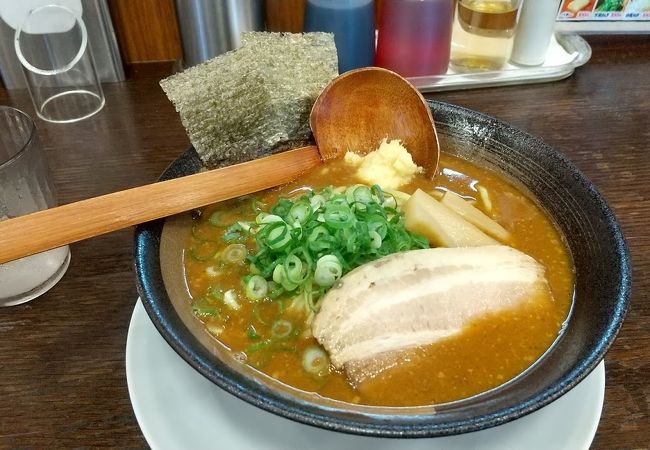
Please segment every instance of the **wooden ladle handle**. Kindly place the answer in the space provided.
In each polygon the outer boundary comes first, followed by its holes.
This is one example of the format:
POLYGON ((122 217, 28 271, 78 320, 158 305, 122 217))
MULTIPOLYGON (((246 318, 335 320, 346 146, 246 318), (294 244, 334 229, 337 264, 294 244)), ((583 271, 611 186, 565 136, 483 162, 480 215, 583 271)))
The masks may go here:
POLYGON ((5 262, 113 231, 221 201, 281 185, 293 180, 301 174, 321 164, 320 154, 315 146, 308 146, 244 163, 109 194, 41 211, 0 222, 0 264, 5 262))

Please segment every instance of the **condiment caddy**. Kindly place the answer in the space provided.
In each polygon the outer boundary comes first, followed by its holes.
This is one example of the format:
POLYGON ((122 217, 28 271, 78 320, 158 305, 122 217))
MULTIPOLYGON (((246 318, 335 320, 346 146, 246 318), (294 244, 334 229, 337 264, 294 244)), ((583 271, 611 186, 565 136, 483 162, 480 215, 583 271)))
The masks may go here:
POLYGON ((466 73, 457 73, 450 67, 446 74, 412 77, 407 79, 422 92, 431 92, 489 87, 506 85, 529 84, 556 81, 570 76, 576 68, 581 66, 588 62, 591 56, 591 47, 580 35, 557 33, 552 37, 544 63, 538 66, 520 66, 508 62, 500 70, 466 73))

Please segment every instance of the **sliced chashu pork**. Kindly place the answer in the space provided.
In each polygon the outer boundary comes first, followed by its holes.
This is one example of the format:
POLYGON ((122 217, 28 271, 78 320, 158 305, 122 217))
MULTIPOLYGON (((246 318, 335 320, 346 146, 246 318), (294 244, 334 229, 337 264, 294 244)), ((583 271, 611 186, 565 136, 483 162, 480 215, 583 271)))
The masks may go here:
POLYGON ((346 369, 354 382, 361 382, 366 376, 372 376, 399 361, 398 354, 418 346, 431 344, 460 332, 467 323, 481 316, 514 307, 540 295, 552 302, 552 297, 544 273, 544 268, 531 257, 510 247, 497 245, 471 248, 441 248, 418 250, 393 254, 358 268, 343 277, 322 299, 321 308, 312 325, 313 334, 328 352, 335 367, 346 369))

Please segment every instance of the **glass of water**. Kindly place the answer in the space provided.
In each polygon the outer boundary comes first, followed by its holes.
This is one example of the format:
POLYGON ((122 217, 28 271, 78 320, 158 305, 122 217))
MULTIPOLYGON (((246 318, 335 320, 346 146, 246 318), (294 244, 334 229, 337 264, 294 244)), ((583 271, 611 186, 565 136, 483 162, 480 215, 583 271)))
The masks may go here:
MULTIPOLYGON (((57 202, 56 194, 47 162, 32 119, 21 111, 7 106, 0 106, 0 221, 56 206, 57 202)), ((41 295, 55 285, 61 278, 67 269, 70 259, 70 251, 68 245, 45 252, 23 258, 0 265, 0 306, 10 306, 24 303, 41 295)), ((24 239, 29 240, 30 236, 25 234, 24 239)))

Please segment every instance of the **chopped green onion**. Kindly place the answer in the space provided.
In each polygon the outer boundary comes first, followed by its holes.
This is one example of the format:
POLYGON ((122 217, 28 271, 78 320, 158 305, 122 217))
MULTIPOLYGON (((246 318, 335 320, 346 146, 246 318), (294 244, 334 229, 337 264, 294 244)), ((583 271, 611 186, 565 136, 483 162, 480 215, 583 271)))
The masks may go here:
POLYGON ((251 203, 252 210, 255 214, 256 213, 262 212, 265 206, 266 205, 257 199, 253 199, 251 203))
POLYGON ((237 223, 241 228, 243 231, 248 232, 249 232, 251 228, 251 224, 247 222, 243 221, 238 221, 237 223))
POLYGON ((257 341, 261 339, 261 337, 257 332, 253 324, 249 324, 249 325, 246 330, 246 334, 250 341, 257 341))
POLYGON ((280 251, 290 243, 292 238, 289 227, 284 221, 273 221, 265 224, 263 228, 257 234, 257 239, 258 245, 267 247, 276 251, 280 251))
POLYGON ((309 201, 312 211, 315 211, 322 207, 326 202, 326 200, 324 196, 319 194, 314 194, 316 195, 312 195, 309 201))
POLYGON ((364 204, 370 203, 373 200, 372 197, 371 189, 364 185, 356 185, 349 187, 346 191, 346 199, 349 204, 359 203, 364 204))
POLYGON ((271 339, 265 339, 267 340, 260 341, 255 343, 251 345, 246 349, 246 353, 250 353, 265 349, 269 347, 275 342, 271 339))
POLYGON ((226 229, 226 231, 222 237, 223 241, 227 242, 231 242, 243 239, 242 227, 239 223, 235 223, 226 229))
POLYGON ((273 281, 268 281, 268 285, 269 295, 271 299, 275 299, 279 297, 285 291, 283 287, 279 284, 273 281))
POLYGON ((210 215, 209 220, 210 224, 217 227, 226 227, 228 223, 225 223, 223 219, 224 217, 224 212, 222 211, 216 211, 210 215))
POLYGON ((284 222, 282 218, 282 217, 273 214, 261 213, 256 217, 256 222, 259 224, 263 224, 275 222, 284 222))
POLYGON ((224 293, 224 300, 223 298, 224 304, 225 304, 230 308, 234 310, 237 310, 241 308, 241 306, 237 300, 237 296, 235 291, 232 288, 224 293))
POLYGON ((192 237, 198 241, 219 242, 219 240, 214 238, 213 234, 213 230, 210 230, 205 227, 201 227, 198 223, 193 223, 191 230, 192 237))
MULTIPOLYGON (((284 300, 279 300, 275 303, 278 305, 278 314, 281 315, 284 313, 285 309, 285 304, 284 300)), ((269 282, 272 283, 274 282, 269 282)))
POLYGON ((247 255, 247 250, 245 244, 231 244, 224 250, 223 254, 223 258, 226 262, 231 263, 240 263, 244 261, 247 255))
POLYGON ((384 217, 378 216, 373 217, 369 218, 367 223, 369 232, 375 231, 383 240, 386 236, 388 231, 388 226, 387 222, 384 217))
POLYGON ((301 200, 293 204, 290 209, 288 213, 289 223, 295 224, 296 222, 302 225, 306 223, 311 217, 312 213, 312 208, 309 202, 305 200, 301 200))
POLYGON ((293 291, 298 287, 298 283, 292 283, 287 277, 286 271, 284 265, 278 264, 275 268, 273 272, 273 281, 279 284, 287 291, 293 291))
POLYGON ((397 207, 393 196, 385 192, 377 185, 372 186, 356 185, 351 187, 325 188, 318 192, 311 191, 291 199, 283 198, 270 208, 271 214, 260 212, 248 234, 255 236, 257 251, 247 257, 251 274, 258 275, 268 281, 267 296, 274 300, 285 294, 292 295, 291 309, 309 314, 318 310, 319 300, 330 287, 344 274, 365 263, 395 252, 428 247, 428 243, 421 237, 408 232, 404 225, 404 217, 397 207))
POLYGON ((382 239, 378 232, 373 230, 368 232, 368 235, 371 239, 370 246, 375 249, 377 249, 381 247, 382 239))
POLYGON ((228 232, 223 235, 222 239, 226 242, 231 242, 240 240, 242 237, 240 233, 232 232, 228 232))
POLYGON ((303 369, 307 372, 312 375, 322 376, 327 374, 329 367, 329 360, 324 350, 317 346, 310 346, 303 352, 302 363, 303 369))
POLYGON ((203 262, 212 259, 216 254, 218 250, 217 244, 213 242, 209 241, 201 241, 192 244, 189 249, 189 254, 192 259, 203 262))
POLYGON ((218 325, 211 323, 206 324, 206 328, 211 334, 215 336, 219 336, 224 330, 224 326, 218 325))
POLYGON ((256 264, 251 263, 249 266, 249 271, 250 273, 256 275, 258 275, 262 272, 254 265, 256 264))
POLYGON ((221 309, 217 307, 209 306, 193 305, 192 309, 195 314, 199 316, 214 316, 219 317, 221 314, 221 309))
POLYGON ((258 303, 254 303, 253 306, 253 315, 256 320, 265 325, 268 323, 262 318, 260 308, 260 304, 258 303))
POLYGON ((264 278, 259 275, 253 275, 246 281, 245 288, 245 294, 248 299, 252 301, 258 301, 266 297, 268 290, 268 286, 267 282, 264 278))
POLYGON ((271 213, 278 216, 282 217, 286 216, 289 212, 292 206, 293 205, 291 201, 285 198, 281 198, 271 209, 271 213))
POLYGON ((283 339, 289 337, 289 336, 293 330, 293 326, 290 321, 285 320, 281 319, 274 322, 271 327, 271 333, 274 338, 279 339, 283 339))
POLYGON ((213 266, 207 266, 205 270, 206 274, 211 277, 215 277, 219 275, 219 271, 213 266))
POLYGON ((320 286, 328 288, 332 286, 342 275, 342 266, 335 255, 326 255, 317 260, 316 269, 314 273, 314 281, 320 286))
POLYGON ((207 290, 206 294, 217 300, 223 300, 223 293, 221 289, 217 287, 214 286, 210 286, 207 290))
POLYGON ((324 216, 325 223, 331 227, 339 229, 341 228, 345 228, 352 224, 354 217, 354 215, 348 205, 338 204, 331 204, 326 206, 324 216))
POLYGON ((314 227, 307 239, 308 243, 315 242, 323 239, 330 236, 330 234, 328 230, 325 226, 319 226, 321 225, 314 227))
POLYGON ((379 204, 383 204, 384 200, 384 192, 381 187, 377 184, 376 184, 371 187, 371 191, 373 198, 374 201, 379 204))
POLYGON ((300 258, 294 254, 290 254, 292 255, 288 255, 283 264, 284 266, 284 272, 286 279, 292 283, 296 284, 300 284, 308 274, 300 258))

